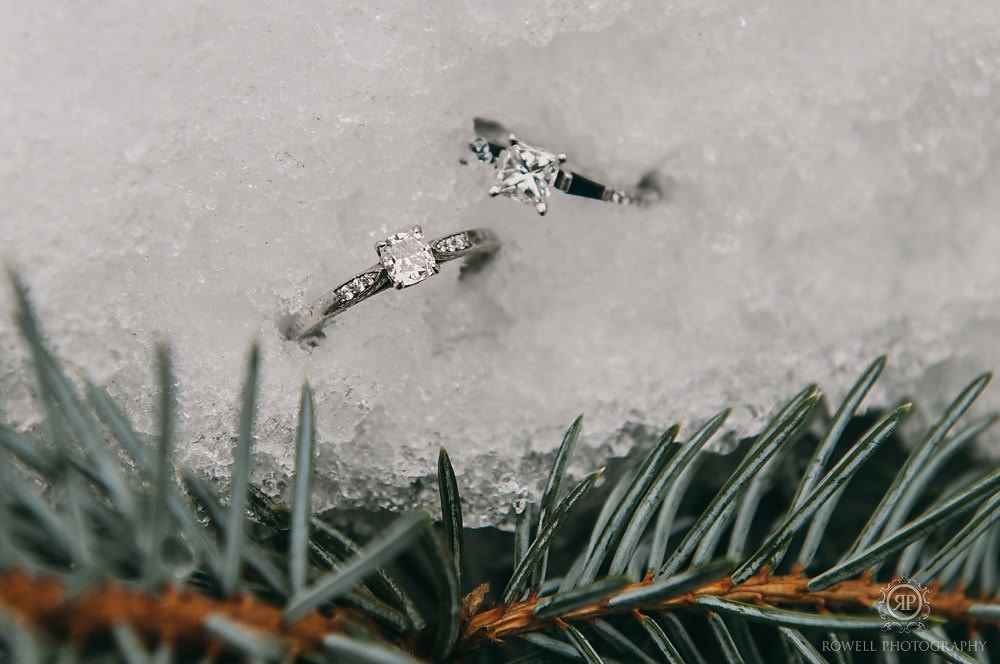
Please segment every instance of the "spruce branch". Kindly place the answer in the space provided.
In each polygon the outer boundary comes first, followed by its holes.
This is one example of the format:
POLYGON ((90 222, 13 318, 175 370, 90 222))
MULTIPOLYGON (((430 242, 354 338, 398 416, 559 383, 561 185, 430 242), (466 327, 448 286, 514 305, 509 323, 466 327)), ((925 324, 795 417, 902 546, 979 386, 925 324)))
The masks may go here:
MULTIPOLYGON (((814 385, 789 400, 759 436, 733 455, 732 471, 716 482, 721 462, 704 449, 725 424, 725 410, 687 436, 674 425, 606 491, 598 486, 603 468, 572 484, 567 471, 583 426, 581 417, 572 424, 557 451, 541 497, 526 501, 516 520, 510 571, 496 599, 485 580, 472 578, 459 477, 444 449, 438 459, 439 525, 423 510, 402 516, 364 545, 310 512, 317 439, 312 389, 303 385, 295 443, 296 472, 290 506, 266 496, 250 482, 259 361, 256 347, 250 353, 242 392, 231 488, 225 497, 192 471, 173 472, 175 401, 171 357, 163 345, 156 349, 158 383, 156 433, 141 436, 108 392, 83 378, 81 391, 49 351, 23 284, 14 277, 19 326, 32 356, 44 425, 38 435, 0 426, 0 653, 23 661, 108 659, 123 662, 224 661, 459 663, 474 650, 500 652, 508 643, 524 663, 551 654, 594 662, 742 662, 758 664, 779 655, 789 661, 824 662, 818 639, 841 640, 854 631, 880 635, 878 642, 897 646, 912 640, 955 662, 972 661, 951 640, 997 636, 1000 625, 997 566, 1000 559, 1000 467, 954 475, 948 465, 998 419, 992 414, 964 426, 961 421, 991 378, 984 373, 959 394, 881 488, 864 474, 894 440, 909 404, 884 413, 861 434, 851 433, 887 360, 879 357, 863 372, 820 435, 808 431, 822 398, 814 385), (928 586, 933 608, 927 628, 908 634, 882 634, 884 620, 873 611, 887 583, 900 575, 928 586), (589 532, 579 533, 595 497, 601 500, 589 532), (858 514, 859 498, 882 488, 858 514), (407 575, 427 576, 428 584, 415 584, 407 575), (480 584, 462 597, 465 581, 480 584)), ((851 655, 837 651, 835 661, 851 661, 851 655)))

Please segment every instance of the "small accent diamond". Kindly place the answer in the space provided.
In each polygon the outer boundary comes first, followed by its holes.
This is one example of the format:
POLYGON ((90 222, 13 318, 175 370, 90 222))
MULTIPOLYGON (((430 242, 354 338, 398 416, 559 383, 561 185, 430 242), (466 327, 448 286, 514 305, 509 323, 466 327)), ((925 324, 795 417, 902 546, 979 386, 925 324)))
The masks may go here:
POLYGON ((411 230, 398 233, 377 244, 376 249, 380 260, 394 286, 400 288, 416 284, 437 272, 438 267, 429 244, 423 240, 422 228, 414 226, 411 230))
POLYGON ((354 278, 349 282, 337 288, 336 293, 343 301, 349 301, 362 295, 374 285, 377 279, 377 274, 373 273, 367 273, 354 278))
POLYGON ((469 145, 470 149, 474 152, 477 159, 482 162, 492 162, 494 159, 493 155, 490 150, 489 143, 483 138, 477 136, 469 145))
POLYGON ((463 233, 446 237, 437 242, 435 246, 436 250, 442 253, 452 253, 462 251, 470 247, 471 245, 466 235, 463 233))

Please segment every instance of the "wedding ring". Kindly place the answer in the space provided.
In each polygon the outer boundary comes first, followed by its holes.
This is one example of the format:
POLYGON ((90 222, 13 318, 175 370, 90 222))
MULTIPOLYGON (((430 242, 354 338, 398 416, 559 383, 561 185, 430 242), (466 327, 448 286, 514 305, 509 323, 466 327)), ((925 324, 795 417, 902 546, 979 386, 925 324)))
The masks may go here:
POLYGON ((375 248, 380 262, 344 282, 318 299, 299 314, 290 319, 285 332, 290 339, 301 340, 322 336, 322 329, 329 320, 351 307, 391 287, 402 289, 416 284, 439 272, 441 263, 472 255, 487 256, 498 250, 501 245, 493 232, 487 229, 476 229, 450 234, 431 241, 425 241, 421 227, 414 226, 376 243, 375 248))
POLYGON ((507 196, 533 206, 541 216, 548 210, 548 197, 552 187, 570 195, 628 205, 643 206, 658 200, 662 193, 653 172, 647 173, 635 188, 625 189, 610 187, 562 167, 568 158, 562 153, 553 153, 523 142, 498 122, 476 117, 474 124, 476 136, 468 146, 479 161, 493 165, 496 170, 496 182, 489 191, 490 196, 507 196))

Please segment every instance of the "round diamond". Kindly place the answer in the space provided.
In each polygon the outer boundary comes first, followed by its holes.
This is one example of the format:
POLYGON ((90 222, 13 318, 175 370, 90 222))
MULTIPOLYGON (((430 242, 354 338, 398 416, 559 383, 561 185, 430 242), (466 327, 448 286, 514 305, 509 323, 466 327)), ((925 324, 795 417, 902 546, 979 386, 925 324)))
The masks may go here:
POLYGON ((490 162, 493 158, 489 148, 489 144, 483 137, 477 137, 470 143, 470 147, 475 154, 478 160, 485 162, 490 162))
POLYGON ((379 258, 390 279, 397 288, 413 285, 429 277, 437 271, 437 264, 429 244, 424 241, 420 227, 394 234, 376 246, 379 258))
POLYGON ((446 253, 460 251, 465 249, 470 245, 463 233, 458 235, 450 236, 443 239, 437 245, 438 250, 446 253))

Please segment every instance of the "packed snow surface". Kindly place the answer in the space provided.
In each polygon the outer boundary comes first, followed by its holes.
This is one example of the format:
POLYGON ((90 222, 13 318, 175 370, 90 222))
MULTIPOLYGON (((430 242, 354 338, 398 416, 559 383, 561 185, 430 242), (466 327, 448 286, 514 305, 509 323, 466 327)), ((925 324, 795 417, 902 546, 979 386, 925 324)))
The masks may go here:
MULTIPOLYGON (((0 252, 28 281, 52 346, 73 368, 107 385, 146 432, 154 431, 153 341, 167 339, 175 349, 180 403, 179 461, 225 483, 228 477, 241 382, 249 344, 258 338, 263 354, 254 478, 275 494, 288 491, 300 384, 307 377, 316 390, 319 443, 317 505, 401 509, 431 501, 438 446, 448 448, 465 492, 468 525, 498 523, 518 498, 537 490, 563 430, 580 411, 587 415, 574 475, 627 452, 678 419, 690 429, 730 404, 729 439, 756 433, 784 399, 816 380, 835 404, 870 360, 888 351, 890 365, 868 404, 877 407, 915 398, 917 430, 978 372, 1000 365, 1000 40, 1000 3, 906 1, 813 3, 682 0, 670 3, 608 1, 404 2, 81 2, 43 0, 8 5, 0 30, 0 252), (386 292, 343 313, 311 351, 280 337, 277 321, 376 261, 374 242, 417 223, 433 238, 467 228, 492 227, 505 246, 483 271, 460 280, 456 264, 411 289, 386 292), (667 190, 660 205, 638 210, 553 193, 546 217, 515 200, 488 197, 490 167, 462 163, 476 115, 502 120, 528 142, 569 155, 569 166, 596 179, 626 186, 656 168, 667 190)), ((14 301, 6 287, 0 296, 0 395, 4 417, 27 429, 39 424, 29 368, 9 315, 14 301)), ((1000 405, 995 387, 984 405, 1000 405)))

